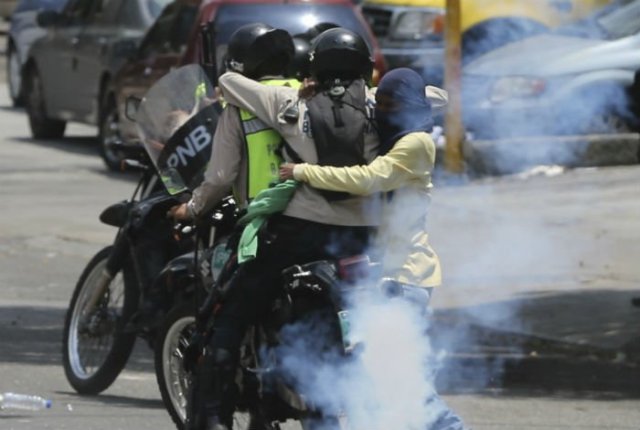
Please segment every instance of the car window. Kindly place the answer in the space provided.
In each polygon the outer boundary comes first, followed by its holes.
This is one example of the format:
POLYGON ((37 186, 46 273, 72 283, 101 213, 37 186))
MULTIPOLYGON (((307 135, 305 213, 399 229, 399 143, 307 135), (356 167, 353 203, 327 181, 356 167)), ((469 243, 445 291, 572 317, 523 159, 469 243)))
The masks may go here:
POLYGON ((103 24, 112 24, 117 22, 118 14, 125 0, 95 0, 96 4, 91 18, 90 19, 91 22, 95 22, 103 24))
POLYGON ((172 0, 146 0, 144 3, 144 11, 154 19, 160 16, 160 15, 164 9, 172 0))
POLYGON ((15 13, 24 12, 34 10, 52 10, 61 11, 67 3, 67 0, 24 0, 19 3, 14 12, 15 13))
POLYGON ((95 5, 94 0, 70 0, 70 1, 64 11, 65 20, 68 25, 77 25, 85 23, 91 14, 92 10, 95 5))
POLYGON ((256 21, 255 17, 259 17, 259 21, 277 28, 285 29, 293 35, 304 33, 312 27, 322 23, 330 23, 346 28, 359 34, 365 39, 371 48, 373 44, 366 29, 356 15, 352 7, 343 5, 282 4, 278 5, 246 4, 235 4, 231 5, 222 5, 216 16, 215 26, 216 32, 216 57, 219 65, 226 52, 226 46, 231 35, 238 27, 256 21))
POLYGON ((615 0, 608 4, 591 15, 575 23, 560 27, 554 33, 576 37, 604 40, 609 39, 615 39, 635 34, 640 31, 640 0, 615 0))
POLYGON ((126 0, 123 5, 120 11, 118 19, 121 25, 125 27, 132 28, 138 28, 142 19, 138 0, 126 0))
POLYGON ((266 23, 274 27, 284 29, 293 34, 303 33, 312 27, 320 23, 331 23, 349 29, 363 36, 371 47, 371 41, 365 28, 359 20, 350 6, 336 5, 286 4, 274 5, 251 4, 247 5, 222 5, 216 16, 216 32, 218 44, 226 44, 233 32, 242 25, 257 21, 255 17, 259 17, 259 21, 266 23))
POLYGON ((176 2, 166 8, 150 30, 142 43, 140 57, 145 58, 155 54, 181 54, 186 47, 189 35, 197 16, 198 6, 182 4, 176 2))
POLYGON ((611 12, 599 18, 598 23, 612 39, 620 38, 633 35, 640 32, 640 0, 636 0, 624 6, 617 8, 611 12))

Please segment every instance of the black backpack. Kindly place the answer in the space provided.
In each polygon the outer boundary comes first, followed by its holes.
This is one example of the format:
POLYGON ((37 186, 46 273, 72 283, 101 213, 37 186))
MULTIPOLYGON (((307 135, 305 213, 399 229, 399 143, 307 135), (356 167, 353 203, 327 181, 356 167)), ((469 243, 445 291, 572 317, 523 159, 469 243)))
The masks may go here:
MULTIPOLYGON (((316 148, 318 159, 318 165, 341 167, 367 164, 364 154, 364 142, 365 132, 369 122, 366 112, 366 89, 364 80, 360 79, 346 83, 337 82, 330 89, 319 92, 306 102, 311 129, 316 148)), ((328 200, 341 200, 351 197, 349 193, 321 190, 321 194, 328 200)))

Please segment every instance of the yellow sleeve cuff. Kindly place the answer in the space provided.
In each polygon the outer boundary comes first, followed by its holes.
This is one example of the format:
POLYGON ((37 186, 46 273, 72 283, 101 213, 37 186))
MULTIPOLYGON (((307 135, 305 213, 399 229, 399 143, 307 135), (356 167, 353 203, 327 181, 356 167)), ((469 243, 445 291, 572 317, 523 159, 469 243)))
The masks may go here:
POLYGON ((300 163, 302 164, 297 164, 294 166, 293 173, 294 179, 300 181, 304 181, 305 177, 304 175, 304 171, 306 167, 306 163, 300 163))

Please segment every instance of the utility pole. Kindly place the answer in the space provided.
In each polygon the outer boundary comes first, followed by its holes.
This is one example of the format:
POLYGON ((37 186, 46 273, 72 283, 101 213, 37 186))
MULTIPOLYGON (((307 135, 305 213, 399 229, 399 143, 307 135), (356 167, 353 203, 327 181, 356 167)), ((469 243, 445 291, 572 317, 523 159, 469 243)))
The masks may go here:
POLYGON ((452 173, 462 173, 464 169, 462 146, 464 135, 464 127, 462 121, 461 96, 461 19, 460 0, 446 0, 445 41, 445 88, 448 92, 448 104, 445 119, 445 135, 446 139, 445 156, 445 168, 452 173))

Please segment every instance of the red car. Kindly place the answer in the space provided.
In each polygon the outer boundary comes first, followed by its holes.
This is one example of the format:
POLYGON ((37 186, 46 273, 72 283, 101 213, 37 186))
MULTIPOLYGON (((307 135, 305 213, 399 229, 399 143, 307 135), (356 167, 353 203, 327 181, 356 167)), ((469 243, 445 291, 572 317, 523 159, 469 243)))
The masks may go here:
MULTIPOLYGON (((260 22, 289 31, 293 35, 303 33, 316 24, 325 23, 331 23, 351 30, 363 36, 370 46, 374 54, 375 60, 375 68, 374 75, 376 80, 381 75, 385 68, 384 60, 372 32, 360 11, 351 0, 295 0, 291 1, 273 0, 205 0, 201 7, 198 22, 204 24, 211 22, 215 22, 216 44, 216 54, 219 66, 222 62, 228 41, 231 35, 239 26, 254 22, 260 22)), ((187 50, 181 61, 182 65, 196 62, 200 57, 200 40, 198 32, 192 32, 187 50)))
POLYGON ((361 14, 359 8, 350 0, 203 0, 196 17, 191 11, 200 0, 175 0, 174 4, 170 5, 147 34, 136 57, 123 67, 116 81, 116 89, 121 120, 120 129, 125 144, 137 143, 137 134, 133 123, 126 119, 123 112, 125 98, 130 95, 141 97, 154 82, 175 66, 199 62, 200 58, 200 27, 213 21, 216 34, 216 56, 219 68, 222 62, 230 35, 241 25, 254 22, 262 22, 278 28, 282 28, 294 35, 304 32, 318 23, 332 23, 349 29, 363 36, 370 46, 375 58, 374 81, 385 72, 385 64, 375 39, 368 25, 361 14), (188 34, 184 31, 188 22, 190 27, 188 34), (175 43, 170 43, 172 38, 181 39, 175 43), (166 48, 175 45, 172 49, 166 48))

